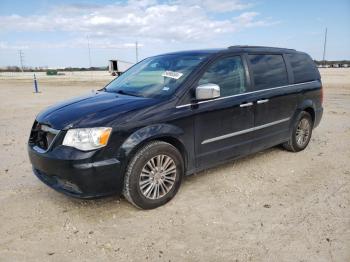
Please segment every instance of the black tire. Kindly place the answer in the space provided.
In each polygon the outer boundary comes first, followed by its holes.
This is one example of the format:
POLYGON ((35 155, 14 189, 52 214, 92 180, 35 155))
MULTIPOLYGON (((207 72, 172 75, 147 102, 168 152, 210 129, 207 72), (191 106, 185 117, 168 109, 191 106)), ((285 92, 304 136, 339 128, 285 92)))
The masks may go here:
MULTIPOLYGON (((168 143, 161 141, 151 141, 138 150, 129 163, 124 180, 123 194, 128 201, 135 206, 142 209, 153 209, 165 204, 175 196, 180 186, 184 172, 184 165, 182 155, 175 147, 168 143), (156 199, 149 199, 142 191, 140 183, 142 183, 141 173, 149 161, 160 155, 167 157, 174 161, 172 163, 176 165, 173 168, 173 174, 172 174, 174 181, 168 192, 164 190, 163 191, 158 184, 158 195, 161 190, 165 194, 156 199)), ((153 179, 154 181, 154 174, 153 179)))
POLYGON ((304 150, 307 146, 308 145, 311 138, 313 126, 313 123, 311 115, 307 112, 305 111, 301 111, 297 118, 295 122, 294 123, 292 132, 289 140, 283 144, 282 144, 285 149, 292 152, 298 152, 304 150), (306 123, 302 121, 306 121, 308 124, 308 134, 307 139, 304 135, 305 140, 303 139, 302 143, 298 143, 298 138, 297 134, 298 132, 298 128, 301 123, 306 123))

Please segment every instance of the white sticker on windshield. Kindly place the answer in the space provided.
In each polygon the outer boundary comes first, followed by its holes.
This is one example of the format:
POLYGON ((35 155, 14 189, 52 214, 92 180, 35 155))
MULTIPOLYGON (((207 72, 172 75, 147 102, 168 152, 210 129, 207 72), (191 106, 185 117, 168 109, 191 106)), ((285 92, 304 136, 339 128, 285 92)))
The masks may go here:
POLYGON ((172 71, 165 71, 162 75, 163 77, 167 77, 175 79, 179 79, 183 74, 183 73, 172 71))

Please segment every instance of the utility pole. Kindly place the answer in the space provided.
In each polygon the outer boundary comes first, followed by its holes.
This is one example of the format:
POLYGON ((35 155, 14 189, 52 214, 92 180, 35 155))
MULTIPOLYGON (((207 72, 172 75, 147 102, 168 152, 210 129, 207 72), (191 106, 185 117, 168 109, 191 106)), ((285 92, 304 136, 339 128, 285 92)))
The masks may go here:
POLYGON ((137 40, 135 45, 136 51, 135 49, 136 52, 136 64, 138 61, 138 42, 137 40))
POLYGON ((92 81, 93 75, 93 71, 92 73, 91 66, 92 66, 91 59, 90 43, 90 39, 88 34, 87 37, 88 45, 88 49, 89 65, 89 70, 91 70, 90 73, 90 77, 92 81))
POLYGON ((88 50, 89 62, 89 66, 91 69, 91 55, 90 46, 90 42, 89 35, 87 35, 88 46, 88 50))
POLYGON ((23 60, 24 60, 23 51, 21 50, 19 50, 19 56, 21 68, 22 73, 24 71, 23 60))
POLYGON ((325 66, 325 61, 326 51, 327 37, 327 29, 326 27, 325 32, 324 44, 323 53, 323 66, 325 66))

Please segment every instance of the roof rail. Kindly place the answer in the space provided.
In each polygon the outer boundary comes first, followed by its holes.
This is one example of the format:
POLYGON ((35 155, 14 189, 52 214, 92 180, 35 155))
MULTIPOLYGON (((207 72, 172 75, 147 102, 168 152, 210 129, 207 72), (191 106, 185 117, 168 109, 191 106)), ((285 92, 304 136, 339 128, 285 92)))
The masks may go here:
POLYGON ((260 48, 273 49, 280 49, 289 50, 296 51, 295 49, 285 48, 276 47, 262 46, 257 46, 241 45, 233 45, 235 46, 230 46, 228 47, 229 49, 234 48, 258 48, 256 49, 260 48))

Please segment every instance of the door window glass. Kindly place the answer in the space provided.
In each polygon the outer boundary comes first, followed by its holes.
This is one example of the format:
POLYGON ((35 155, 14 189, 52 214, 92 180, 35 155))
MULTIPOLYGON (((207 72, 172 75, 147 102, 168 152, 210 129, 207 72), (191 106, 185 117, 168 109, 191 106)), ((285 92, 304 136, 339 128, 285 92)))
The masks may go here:
POLYGON ((221 97, 233 95, 243 93, 246 91, 246 80, 244 68, 242 61, 240 56, 231 57, 223 58, 215 62, 208 68, 199 81, 198 85, 210 83, 220 85, 220 95, 221 97))
POLYGON ((286 68, 284 60, 282 55, 266 55, 259 54, 255 55, 248 55, 251 66, 252 71, 255 85, 255 89, 258 90, 286 85, 288 85, 288 77, 286 68))

